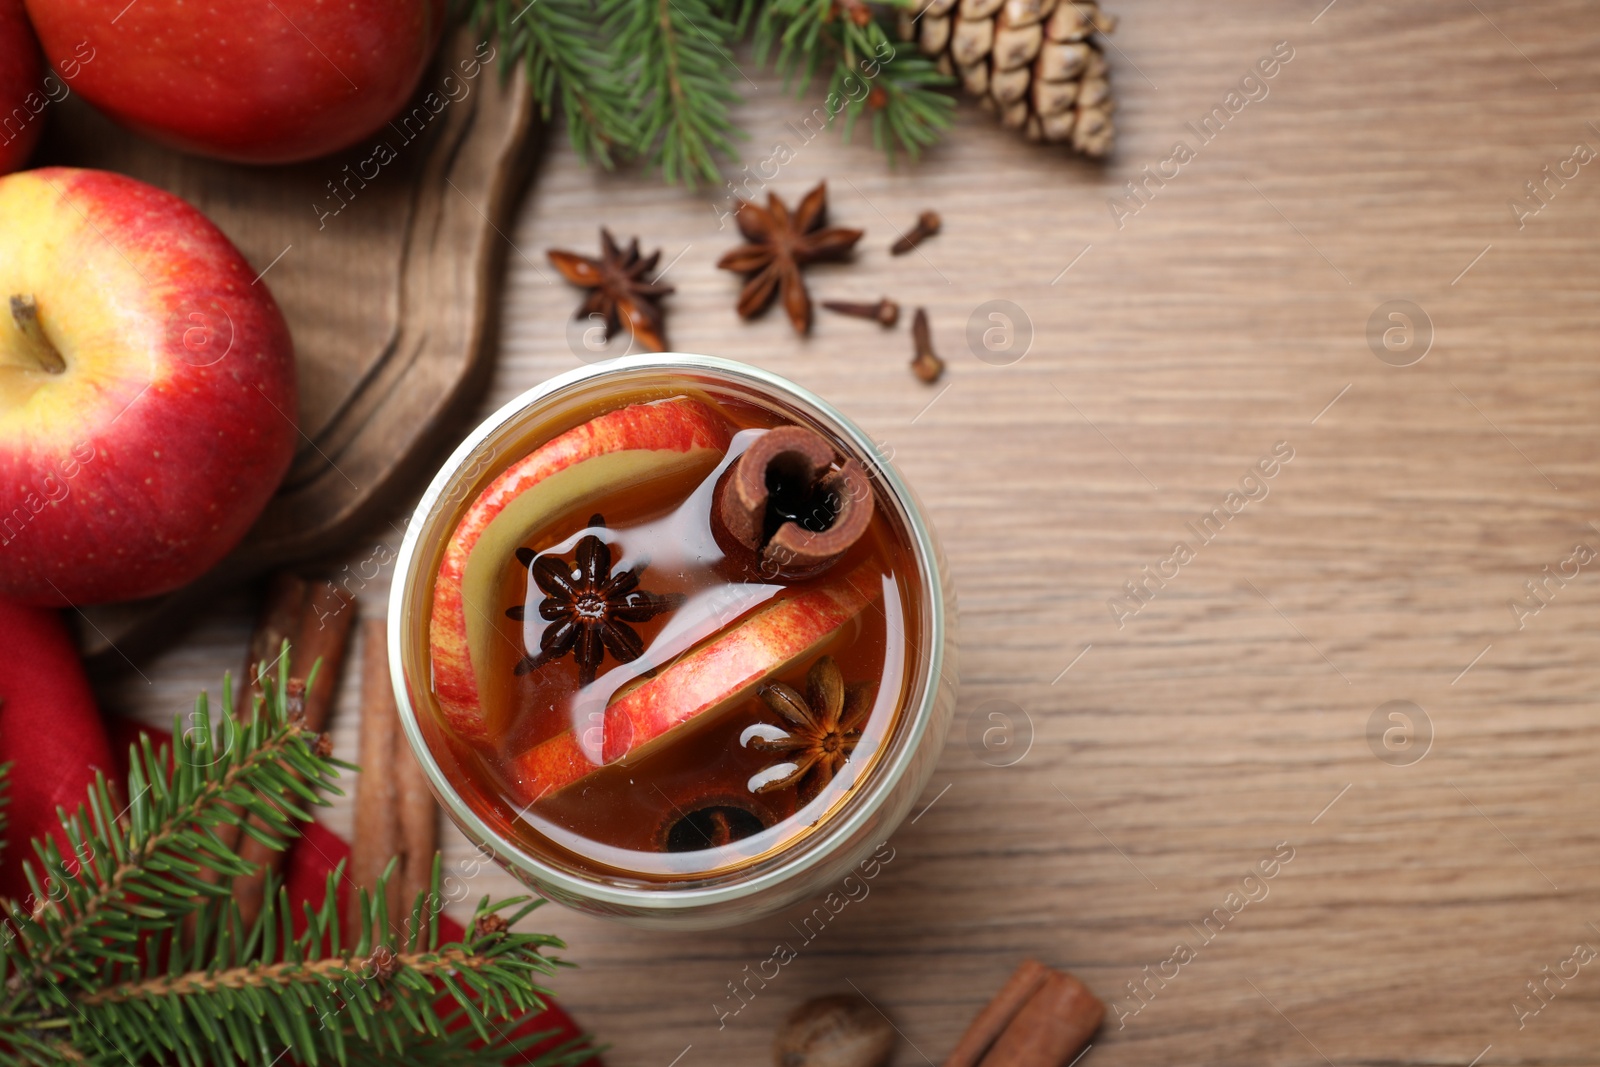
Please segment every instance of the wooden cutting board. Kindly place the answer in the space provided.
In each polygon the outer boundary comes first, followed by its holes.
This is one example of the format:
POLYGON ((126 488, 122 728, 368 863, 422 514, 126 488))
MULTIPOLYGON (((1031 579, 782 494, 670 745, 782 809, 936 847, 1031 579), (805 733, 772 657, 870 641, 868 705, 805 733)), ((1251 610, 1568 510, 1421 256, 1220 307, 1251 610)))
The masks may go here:
POLYGON ((86 657, 96 671, 124 667, 176 636, 209 598, 266 570, 338 551, 400 495, 415 489, 486 384, 496 328, 496 296, 510 242, 503 235, 527 182, 537 141, 536 106, 520 67, 508 78, 481 34, 464 26, 450 35, 410 104, 388 126, 336 156, 285 167, 246 167, 179 154, 122 129, 72 96, 58 109, 37 162, 115 170, 170 190, 201 209, 232 239, 270 287, 290 325, 297 354, 301 438, 294 462, 280 490, 241 545, 209 574, 170 595, 140 602, 84 608, 77 619, 86 657))

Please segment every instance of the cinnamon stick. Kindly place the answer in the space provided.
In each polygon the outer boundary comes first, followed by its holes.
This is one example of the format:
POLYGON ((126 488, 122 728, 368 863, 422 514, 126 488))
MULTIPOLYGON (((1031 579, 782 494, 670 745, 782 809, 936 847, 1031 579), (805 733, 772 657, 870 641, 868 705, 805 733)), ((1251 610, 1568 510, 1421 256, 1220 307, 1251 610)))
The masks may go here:
MULTIPOLYGON (((265 663, 274 670, 285 640, 297 645, 309 584, 304 578, 287 571, 280 571, 272 576, 247 648, 245 660, 239 679, 238 695, 235 703, 236 715, 247 720, 255 699, 262 691, 257 672, 265 663)), ((293 658, 297 664, 301 658, 297 653, 293 658)))
MULTIPOLYGON (((426 893, 431 887, 433 861, 438 845, 438 805, 420 764, 402 732, 397 728, 395 735, 396 792, 398 801, 402 863, 399 894, 401 907, 408 916, 419 893, 426 893)), ((386 666, 382 679, 392 705, 393 693, 386 666)))
POLYGON ((323 730, 335 697, 352 626, 355 620, 355 601, 345 590, 329 581, 319 580, 312 584, 301 621, 298 646, 290 649, 297 665, 296 676, 308 675, 317 661, 322 662, 315 683, 307 690, 305 715, 311 729, 323 730))
POLYGON ((1064 972, 1052 971, 1000 1034, 979 1067, 1067 1067, 1102 1023, 1105 1006, 1080 980, 1064 972))
POLYGON ((1031 958, 1022 962, 999 991, 974 1019, 944 1062, 944 1067, 976 1067, 985 1053, 1052 973, 1050 968, 1031 958))
MULTIPOLYGON (((372 891, 392 857, 400 860, 385 890, 391 926, 403 931, 418 894, 429 890, 438 833, 438 807, 424 774, 401 729, 388 664, 385 621, 365 620, 362 624, 361 776, 358 783, 350 876, 356 887, 372 891)), ((356 924, 358 898, 353 895, 347 921, 356 924)))
MULTIPOLYGON (((362 659, 359 776, 357 787, 351 858, 347 872, 356 889, 374 891, 385 868, 400 849, 400 813, 398 809, 398 775, 395 767, 397 715, 393 694, 388 678, 384 620, 366 619, 361 623, 362 659)), ((398 918, 396 907, 400 899, 400 875, 398 871, 385 892, 391 923, 398 918)), ((360 929, 360 894, 350 893, 345 917, 350 930, 360 929)))
MULTIPOLYGON (((256 673, 261 662, 273 663, 280 652, 283 639, 290 641, 291 678, 302 683, 320 661, 315 682, 305 689, 302 714, 309 730, 323 731, 337 687, 355 613, 355 600, 341 588, 326 580, 305 580, 292 576, 275 576, 256 631, 252 638, 250 654, 262 657, 248 669, 237 714, 248 718, 260 680, 256 673)), ((283 854, 251 836, 241 834, 237 842, 240 856, 256 866, 251 873, 235 877, 232 889, 246 927, 253 924, 261 909, 266 875, 280 863, 283 854)))
MULTIPOLYGON (((275 665, 285 640, 298 641, 300 615, 305 605, 307 582, 291 572, 281 571, 272 577, 248 645, 244 664, 239 676, 233 716, 241 722, 249 721, 255 700, 262 692, 257 672, 264 663, 275 665)), ((235 823, 216 826, 216 833, 229 848, 236 848, 243 835, 242 827, 235 823)), ((208 882, 216 881, 218 876, 214 870, 208 868, 201 876, 208 882)), ((238 811, 235 806, 229 804, 229 811, 238 811)))
MULTIPOLYGON (((239 675, 233 716, 240 722, 249 722, 255 702, 262 692, 257 672, 265 663, 274 672, 285 640, 298 645, 301 617, 306 607, 308 582, 290 571, 279 571, 271 577, 247 647, 243 667, 239 675)), ((242 826, 235 822, 216 825, 214 832, 228 849, 238 849, 244 834, 242 826)), ((220 872, 208 867, 198 872, 198 878, 213 885, 221 879, 220 872)), ((185 928, 192 936, 198 918, 192 914, 185 921, 185 928)), ((301 676, 310 669, 310 662, 302 664, 298 655, 294 659, 301 676)), ((237 816, 238 806, 229 804, 227 809, 237 816)))

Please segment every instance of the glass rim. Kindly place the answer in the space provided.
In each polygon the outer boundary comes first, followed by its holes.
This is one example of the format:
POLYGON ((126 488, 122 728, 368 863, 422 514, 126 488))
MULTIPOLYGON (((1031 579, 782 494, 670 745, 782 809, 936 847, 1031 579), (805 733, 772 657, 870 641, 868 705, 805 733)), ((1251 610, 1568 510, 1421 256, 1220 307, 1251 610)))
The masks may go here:
POLYGON ((494 858, 560 895, 631 911, 661 913, 706 909, 775 889, 831 858, 839 844, 850 841, 877 814, 908 770, 934 716, 944 664, 948 617, 938 551, 919 503, 891 463, 879 456, 876 445, 858 425, 830 402, 786 378, 738 360, 687 353, 667 352, 621 356, 558 374, 512 398, 470 431, 444 462, 420 498, 402 539, 389 598, 386 634, 390 676, 402 730, 429 783, 450 814, 480 849, 487 849, 494 858), (907 721, 897 731, 900 738, 866 781, 867 795, 826 821, 817 831, 815 844, 786 859, 781 847, 771 866, 723 884, 676 887, 669 883, 644 887, 619 885, 580 876, 546 861, 492 827, 472 809, 442 769, 422 734, 405 676, 405 607, 422 576, 415 573, 425 518, 430 517, 481 443, 535 406, 564 391, 613 374, 638 370, 710 372, 795 401, 825 418, 867 461, 906 517, 927 616, 917 651, 926 663, 919 692, 915 690, 907 721))

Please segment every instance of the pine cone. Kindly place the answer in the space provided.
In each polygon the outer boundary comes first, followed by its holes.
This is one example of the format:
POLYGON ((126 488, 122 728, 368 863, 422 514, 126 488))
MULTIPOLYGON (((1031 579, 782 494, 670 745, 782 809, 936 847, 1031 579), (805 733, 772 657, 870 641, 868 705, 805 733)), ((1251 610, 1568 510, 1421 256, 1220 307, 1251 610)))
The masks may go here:
POLYGON ((1114 136, 1108 66, 1095 34, 1113 32, 1117 20, 1104 14, 1093 0, 921 0, 916 15, 902 10, 900 27, 903 38, 915 41, 924 54, 936 58, 942 72, 958 74, 966 90, 998 114, 1003 127, 1021 129, 1030 141, 1066 142, 1082 154, 1099 159, 1109 152, 1114 136))

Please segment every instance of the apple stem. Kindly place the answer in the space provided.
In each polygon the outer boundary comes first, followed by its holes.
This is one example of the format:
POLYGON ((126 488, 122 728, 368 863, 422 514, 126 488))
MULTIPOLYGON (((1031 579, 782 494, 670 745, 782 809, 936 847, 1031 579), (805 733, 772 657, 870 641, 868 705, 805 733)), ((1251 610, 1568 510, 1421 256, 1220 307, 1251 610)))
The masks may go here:
POLYGON ((23 342, 23 349, 45 371, 52 374, 62 373, 66 368, 65 359, 45 333, 39 320, 37 303, 33 294, 13 294, 10 298, 10 313, 23 342))

